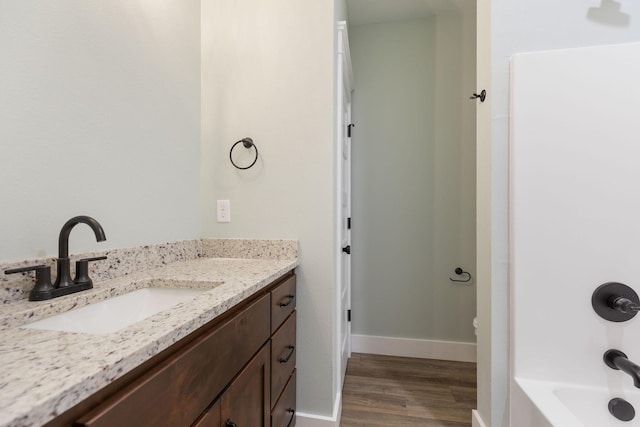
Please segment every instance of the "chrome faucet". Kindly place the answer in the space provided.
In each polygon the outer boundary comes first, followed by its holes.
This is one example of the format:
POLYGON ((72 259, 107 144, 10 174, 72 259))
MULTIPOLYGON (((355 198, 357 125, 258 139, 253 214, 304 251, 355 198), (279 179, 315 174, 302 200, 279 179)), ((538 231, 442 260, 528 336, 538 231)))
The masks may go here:
POLYGON ((33 270, 36 272, 36 280, 34 288, 29 292, 29 300, 34 301, 46 300, 92 288, 93 284, 88 274, 88 262, 106 259, 106 256, 81 259, 76 262, 76 277, 71 280, 69 252, 69 237, 72 229, 79 223, 87 224, 93 231, 98 242, 107 240, 103 228, 95 219, 87 216, 76 216, 67 221, 61 229, 59 237, 59 256, 57 260, 57 277, 55 283, 51 284, 51 267, 44 265, 39 265, 5 270, 5 274, 21 273, 33 270))
POLYGON ((618 350, 612 349, 605 352, 603 357, 605 364, 611 368, 617 370, 621 370, 632 377, 635 387, 640 389, 640 366, 630 361, 624 353, 618 350))

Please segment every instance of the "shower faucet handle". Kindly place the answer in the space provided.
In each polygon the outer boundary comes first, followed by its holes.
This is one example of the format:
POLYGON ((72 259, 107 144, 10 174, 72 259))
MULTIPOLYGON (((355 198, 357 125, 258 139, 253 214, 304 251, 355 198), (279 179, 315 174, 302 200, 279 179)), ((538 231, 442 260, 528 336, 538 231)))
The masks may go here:
POLYGON ((635 291, 630 287, 622 283, 614 282, 609 282, 601 285, 596 289, 592 295, 592 307, 599 316, 607 320, 615 322, 621 322, 631 320, 640 310, 640 299, 635 291))
POLYGON ((617 297, 612 297, 609 302, 610 306, 614 309, 622 313, 627 313, 640 311, 640 305, 639 305, 628 298, 621 296, 617 297))

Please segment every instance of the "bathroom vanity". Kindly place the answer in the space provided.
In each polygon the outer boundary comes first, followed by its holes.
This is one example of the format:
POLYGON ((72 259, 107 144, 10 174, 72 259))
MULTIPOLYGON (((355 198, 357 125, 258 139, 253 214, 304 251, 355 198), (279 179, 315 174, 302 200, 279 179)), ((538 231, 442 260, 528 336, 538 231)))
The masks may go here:
POLYGON ((138 322, 120 331, 104 335, 25 329, 24 318, 45 317, 54 311, 67 309, 68 302, 12 302, 15 325, 5 312, 0 320, 4 324, 0 336, 0 356, 9 374, 0 382, 0 426, 163 426, 259 426, 286 427, 295 425, 296 302, 296 275, 297 258, 269 259, 203 257, 169 264, 164 267, 96 283, 95 289, 61 298, 104 298, 100 293, 128 292, 137 287, 188 286, 211 288, 193 299, 138 322), (46 314, 35 314, 38 307, 46 314))
POLYGON ((284 385, 291 381, 291 389, 295 389, 294 369, 295 363, 295 275, 290 273, 219 318, 200 328, 148 362, 145 368, 121 382, 127 384, 118 390, 102 392, 105 397, 95 396, 47 425, 54 426, 106 427, 111 426, 217 426, 234 423, 240 426, 287 426, 289 420, 283 423, 270 423, 271 409, 276 417, 282 413, 295 415, 295 391, 280 399, 284 385), (104 399, 104 401, 87 412, 85 407, 104 399))

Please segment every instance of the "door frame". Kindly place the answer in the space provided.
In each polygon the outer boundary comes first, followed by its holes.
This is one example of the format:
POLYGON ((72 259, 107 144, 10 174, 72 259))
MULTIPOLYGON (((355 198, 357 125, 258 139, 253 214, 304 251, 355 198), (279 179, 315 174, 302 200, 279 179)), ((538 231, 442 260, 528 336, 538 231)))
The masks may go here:
MULTIPOLYGON (((492 81, 491 24, 492 0, 476 0, 476 82, 478 90, 486 89, 489 94, 487 101, 478 106, 476 118, 476 287, 477 315, 479 324, 477 341, 478 349, 478 397, 477 410, 473 411, 472 419, 474 427, 484 425, 482 417, 487 420, 487 425, 491 420, 503 422, 508 419, 509 404, 508 399, 508 371, 495 370, 491 350, 494 340, 492 333, 492 222, 492 144, 491 85, 492 81), (495 402, 506 400, 506 414, 492 412, 495 402), (492 387, 493 382, 498 384, 492 387)), ((340 256, 340 178, 340 140, 342 104, 340 86, 342 82, 345 57, 349 51, 346 29, 346 22, 342 21, 338 23, 337 37, 336 76, 336 133, 334 150, 335 154, 336 179, 334 191, 335 197, 335 225, 334 256, 336 268, 335 275, 335 292, 334 318, 336 322, 335 331, 335 384, 342 384, 341 371, 339 367, 340 357, 340 328, 341 324, 340 279, 342 274, 340 256)), ((494 359, 502 359, 505 355, 499 355, 494 359)), ((349 73, 351 65, 349 61, 349 73)))
MULTIPOLYGON (((350 138, 345 141, 347 137, 346 129, 349 124, 350 119, 345 120, 343 106, 344 102, 348 102, 348 117, 351 113, 351 94, 353 90, 353 79, 346 21, 339 21, 337 25, 336 37, 337 41, 336 58, 336 116, 334 154, 334 160, 336 175, 334 192, 335 216, 334 258, 336 267, 335 272, 335 311, 334 315, 335 323, 335 383, 340 394, 344 378, 344 373, 342 355, 342 344, 346 339, 347 352, 350 357, 351 351, 350 323, 347 319, 347 310, 350 310, 350 295, 351 291, 350 274, 350 260, 342 252, 343 244, 350 244, 350 232, 345 236, 343 232, 344 221, 343 208, 343 184, 346 179, 350 186, 350 177, 344 174, 350 174, 350 170, 345 172, 343 165, 343 142, 347 143, 350 151, 350 138), (343 304, 342 291, 345 285, 347 289, 346 304, 343 304), (346 279, 348 283, 344 284, 345 273, 349 275, 346 279), (346 330, 346 338, 342 334, 342 330, 346 330)), ((350 210, 350 189, 347 193, 347 205, 350 210)))
POLYGON ((492 142, 491 138, 492 124, 492 97, 491 6, 492 0, 476 0, 476 91, 487 90, 486 102, 477 101, 476 118, 476 281, 477 349, 477 410, 473 411, 472 422, 473 427, 495 424, 503 425, 508 418, 508 390, 507 372, 495 367, 501 365, 495 362, 505 357, 494 349, 494 341, 499 341, 503 337, 494 338, 492 328, 493 323, 492 284, 492 238, 493 234, 492 183, 492 142), (506 413, 494 410, 502 405, 496 402, 506 402, 506 413), (504 417, 501 423, 500 417, 504 417))

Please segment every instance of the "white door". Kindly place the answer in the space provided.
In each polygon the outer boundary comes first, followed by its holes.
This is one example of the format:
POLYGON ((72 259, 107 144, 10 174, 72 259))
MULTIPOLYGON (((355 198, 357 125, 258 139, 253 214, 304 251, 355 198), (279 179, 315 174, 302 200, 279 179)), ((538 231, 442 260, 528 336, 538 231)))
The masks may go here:
POLYGON ((336 248, 338 252, 337 302, 338 312, 338 344, 340 365, 339 378, 339 385, 343 383, 347 365, 351 353, 350 298, 351 294, 350 233, 351 199, 351 118, 351 103, 352 81, 351 66, 346 28, 346 23, 340 22, 338 28, 338 52, 337 65, 338 77, 337 106, 338 118, 336 141, 337 163, 338 175, 336 192, 339 198, 337 202, 338 211, 337 216, 340 221, 338 228, 338 240, 340 247, 336 248))
POLYGON ((346 126, 343 126, 343 134, 341 152, 342 171, 341 194, 341 255, 342 263, 341 274, 342 272, 340 295, 342 309, 341 354, 341 375, 344 380, 347 362, 351 354, 350 337, 351 333, 350 312, 351 280, 351 245, 350 231, 351 215, 351 139, 350 137, 351 127, 350 119, 351 113, 351 103, 345 99, 343 103, 343 116, 346 126))

